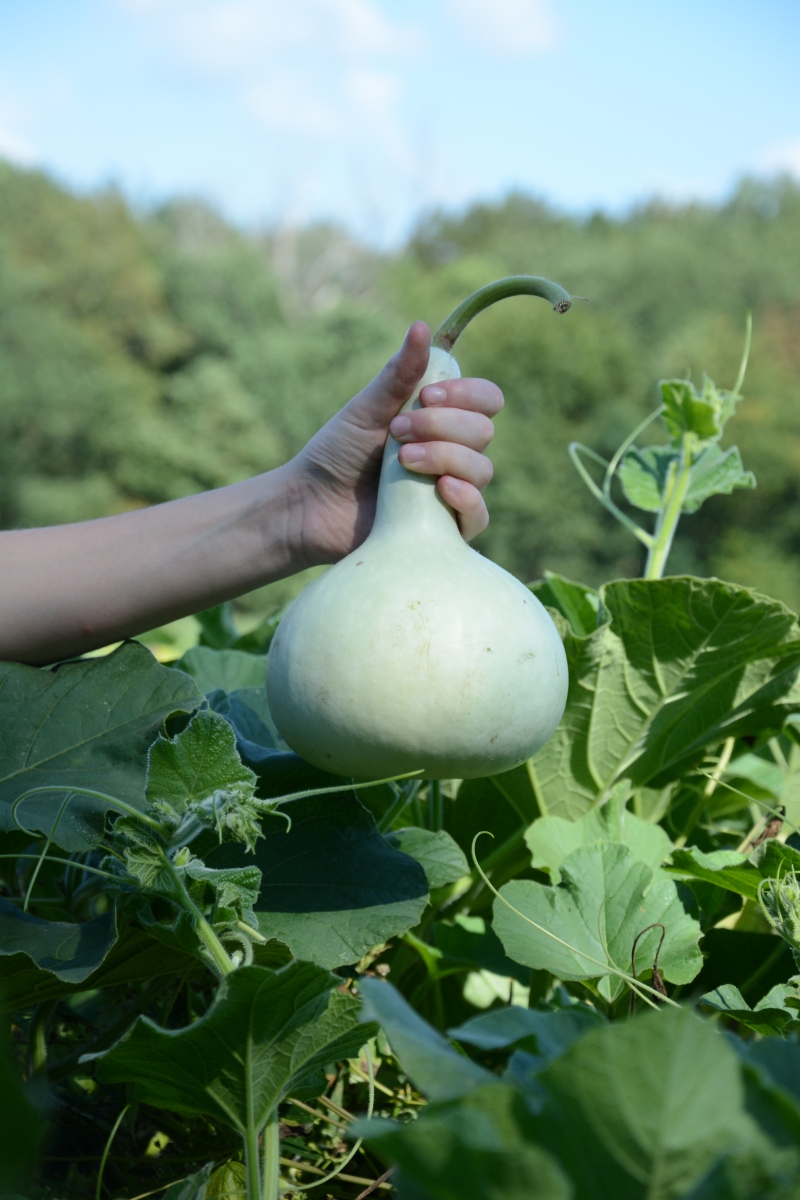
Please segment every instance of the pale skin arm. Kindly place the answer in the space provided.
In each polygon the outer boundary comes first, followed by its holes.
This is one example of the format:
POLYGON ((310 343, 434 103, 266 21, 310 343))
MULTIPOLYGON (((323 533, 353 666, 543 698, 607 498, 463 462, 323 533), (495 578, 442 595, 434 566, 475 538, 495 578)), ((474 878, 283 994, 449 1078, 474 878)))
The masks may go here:
POLYGON ((493 468, 483 452, 494 434, 490 418, 503 406, 502 393, 492 382, 478 379, 453 380, 422 389, 420 410, 395 417, 427 367, 431 334, 423 322, 414 323, 401 348, 380 374, 330 420, 294 459, 278 469, 231 486, 144 509, 79 524, 0 532, 0 660, 44 664, 92 650, 201 610, 311 566, 338 561, 364 541, 373 523, 381 459, 388 428, 401 444, 400 461, 411 471, 438 476, 437 489, 457 513, 463 536, 469 541, 485 528, 489 518, 481 492, 491 478, 493 468))

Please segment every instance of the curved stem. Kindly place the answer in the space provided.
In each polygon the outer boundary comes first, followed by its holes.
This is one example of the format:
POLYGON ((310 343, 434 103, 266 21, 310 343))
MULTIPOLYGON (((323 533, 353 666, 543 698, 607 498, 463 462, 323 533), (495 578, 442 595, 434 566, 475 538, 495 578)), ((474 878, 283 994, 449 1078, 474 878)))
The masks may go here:
POLYGON ((107 794, 87 788, 62 785, 50 785, 29 789, 17 798, 12 805, 11 816, 17 828, 30 836, 35 836, 36 831, 32 831, 21 825, 16 816, 16 811, 20 804, 30 796, 37 794, 60 792, 66 792, 76 795, 82 795, 101 800, 107 803, 109 807, 120 813, 133 817, 161 833, 166 833, 163 825, 139 810, 116 798, 107 794))
POLYGON ((649 416, 644 419, 622 443, 608 464, 603 484, 603 491, 610 496, 610 490, 612 479, 620 462, 639 435, 659 416, 665 411, 664 406, 660 404, 649 416))
MULTIPOLYGON (((347 1156, 328 1174, 310 1184, 304 1184, 303 1191, 308 1190, 328 1182, 337 1176, 352 1159, 361 1147, 364 1138, 359 1138, 347 1156)), ((372 1119, 374 1109, 375 1091, 374 1066, 368 1044, 366 1054, 369 1076, 369 1095, 367 1119, 372 1119)))
POLYGON ((585 453, 606 469, 606 477, 611 466, 591 449, 577 442, 572 442, 568 448, 568 453, 585 484, 593 494, 614 517, 651 551, 654 544, 654 538, 644 530, 616 505, 606 490, 599 487, 591 477, 579 457, 579 452, 585 453))
POLYGON ((748 311, 746 323, 746 329, 745 344, 738 374, 732 392, 732 398, 738 398, 744 380, 748 363, 751 344, 752 332, 752 312, 748 311))
POLYGON ((23 911, 27 912, 32 893, 42 865, 46 857, 61 818, 71 797, 71 792, 65 798, 60 807, 59 811, 47 837, 42 851, 39 856, 38 861, 32 873, 23 904, 23 911))
POLYGON ((95 1200, 100 1200, 102 1192, 102 1184, 104 1172, 112 1143, 121 1124, 131 1105, 126 1105, 121 1111, 109 1135, 99 1164, 95 1195, 95 1200))
POLYGON ((572 307, 573 299, 566 290, 559 285, 540 277, 521 275, 500 279, 476 291, 463 302, 442 322, 432 339, 432 346, 450 351, 460 335, 472 319, 487 308, 502 299, 519 295, 531 295, 547 299, 557 313, 565 313, 572 307))

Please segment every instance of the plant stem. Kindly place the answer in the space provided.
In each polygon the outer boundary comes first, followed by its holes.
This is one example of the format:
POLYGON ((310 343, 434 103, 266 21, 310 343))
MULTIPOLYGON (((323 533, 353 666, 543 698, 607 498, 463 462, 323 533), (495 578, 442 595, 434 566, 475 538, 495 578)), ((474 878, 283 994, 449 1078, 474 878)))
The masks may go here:
POLYGON ((262 1200, 261 1189, 261 1178, 259 1157, 258 1132, 250 1120, 244 1140, 245 1144, 245 1157, 247 1196, 248 1200, 262 1200))
POLYGON ((29 1052, 31 1073, 37 1075, 45 1069, 47 1061, 47 1030, 50 1019, 57 1003, 56 999, 39 1003, 36 1008, 31 1019, 29 1038, 29 1052))
POLYGON ((231 973, 235 968, 233 963, 225 948, 209 923, 191 898, 183 882, 166 853, 162 849, 161 856, 166 869, 179 893, 183 906, 192 916, 196 923, 197 933, 205 944, 214 962, 222 976, 231 973))
POLYGON ((653 543, 649 549, 647 562, 644 574, 645 580, 657 580, 662 578, 690 483, 696 437, 692 432, 683 434, 680 464, 672 470, 665 489, 664 502, 658 516, 653 543))
POLYGON ((436 832, 441 830, 443 825, 443 800, 441 784, 441 780, 432 780, 429 785, 428 808, 428 822, 430 830, 436 832))
POLYGON ((280 1130, 277 1105, 268 1121, 263 1133, 263 1200, 279 1200, 280 1148, 280 1130))
POLYGON ((566 313, 572 306, 572 297, 559 285, 540 277, 521 275, 500 279, 480 289, 471 295, 444 320, 433 336, 432 346, 442 348, 449 352, 467 325, 475 316, 498 301, 508 297, 523 295, 537 296, 547 300, 557 313, 566 313))

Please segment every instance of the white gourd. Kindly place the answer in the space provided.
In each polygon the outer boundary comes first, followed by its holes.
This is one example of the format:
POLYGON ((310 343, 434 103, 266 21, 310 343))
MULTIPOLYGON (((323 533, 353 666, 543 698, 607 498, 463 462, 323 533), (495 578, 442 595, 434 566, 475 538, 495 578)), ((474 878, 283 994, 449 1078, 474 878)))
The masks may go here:
MULTIPOLYGON (((268 701, 272 716, 284 740, 300 757, 332 773, 361 779, 384 778, 420 770, 426 778, 468 778, 497 774, 525 761, 548 740, 563 716, 569 673, 561 639, 547 611, 524 584, 465 544, 452 511, 438 494, 435 477, 409 473, 398 461, 399 444, 389 437, 385 447, 374 527, 362 545, 303 590, 282 619, 269 650, 267 676, 268 701)), ((458 365, 446 349, 433 345, 426 374, 401 411, 420 407, 419 393, 426 385, 461 376, 458 365)), ((493 284, 475 297, 506 285, 502 296, 524 291, 541 295, 526 276, 493 284)), ((434 340, 450 346, 473 313, 452 331, 453 320, 469 301, 446 321, 434 340)), ((570 298, 553 284, 555 309, 566 312, 570 298)))

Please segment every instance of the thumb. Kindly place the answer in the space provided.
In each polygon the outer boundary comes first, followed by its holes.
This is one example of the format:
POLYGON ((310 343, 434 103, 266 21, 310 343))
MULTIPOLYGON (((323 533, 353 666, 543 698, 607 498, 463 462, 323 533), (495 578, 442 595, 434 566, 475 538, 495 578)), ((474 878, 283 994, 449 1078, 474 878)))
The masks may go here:
POLYGON ((416 321, 410 327, 401 347, 374 379, 350 401, 346 408, 351 419, 366 428, 385 428, 412 394, 427 368, 430 354, 431 333, 424 321, 416 321))

